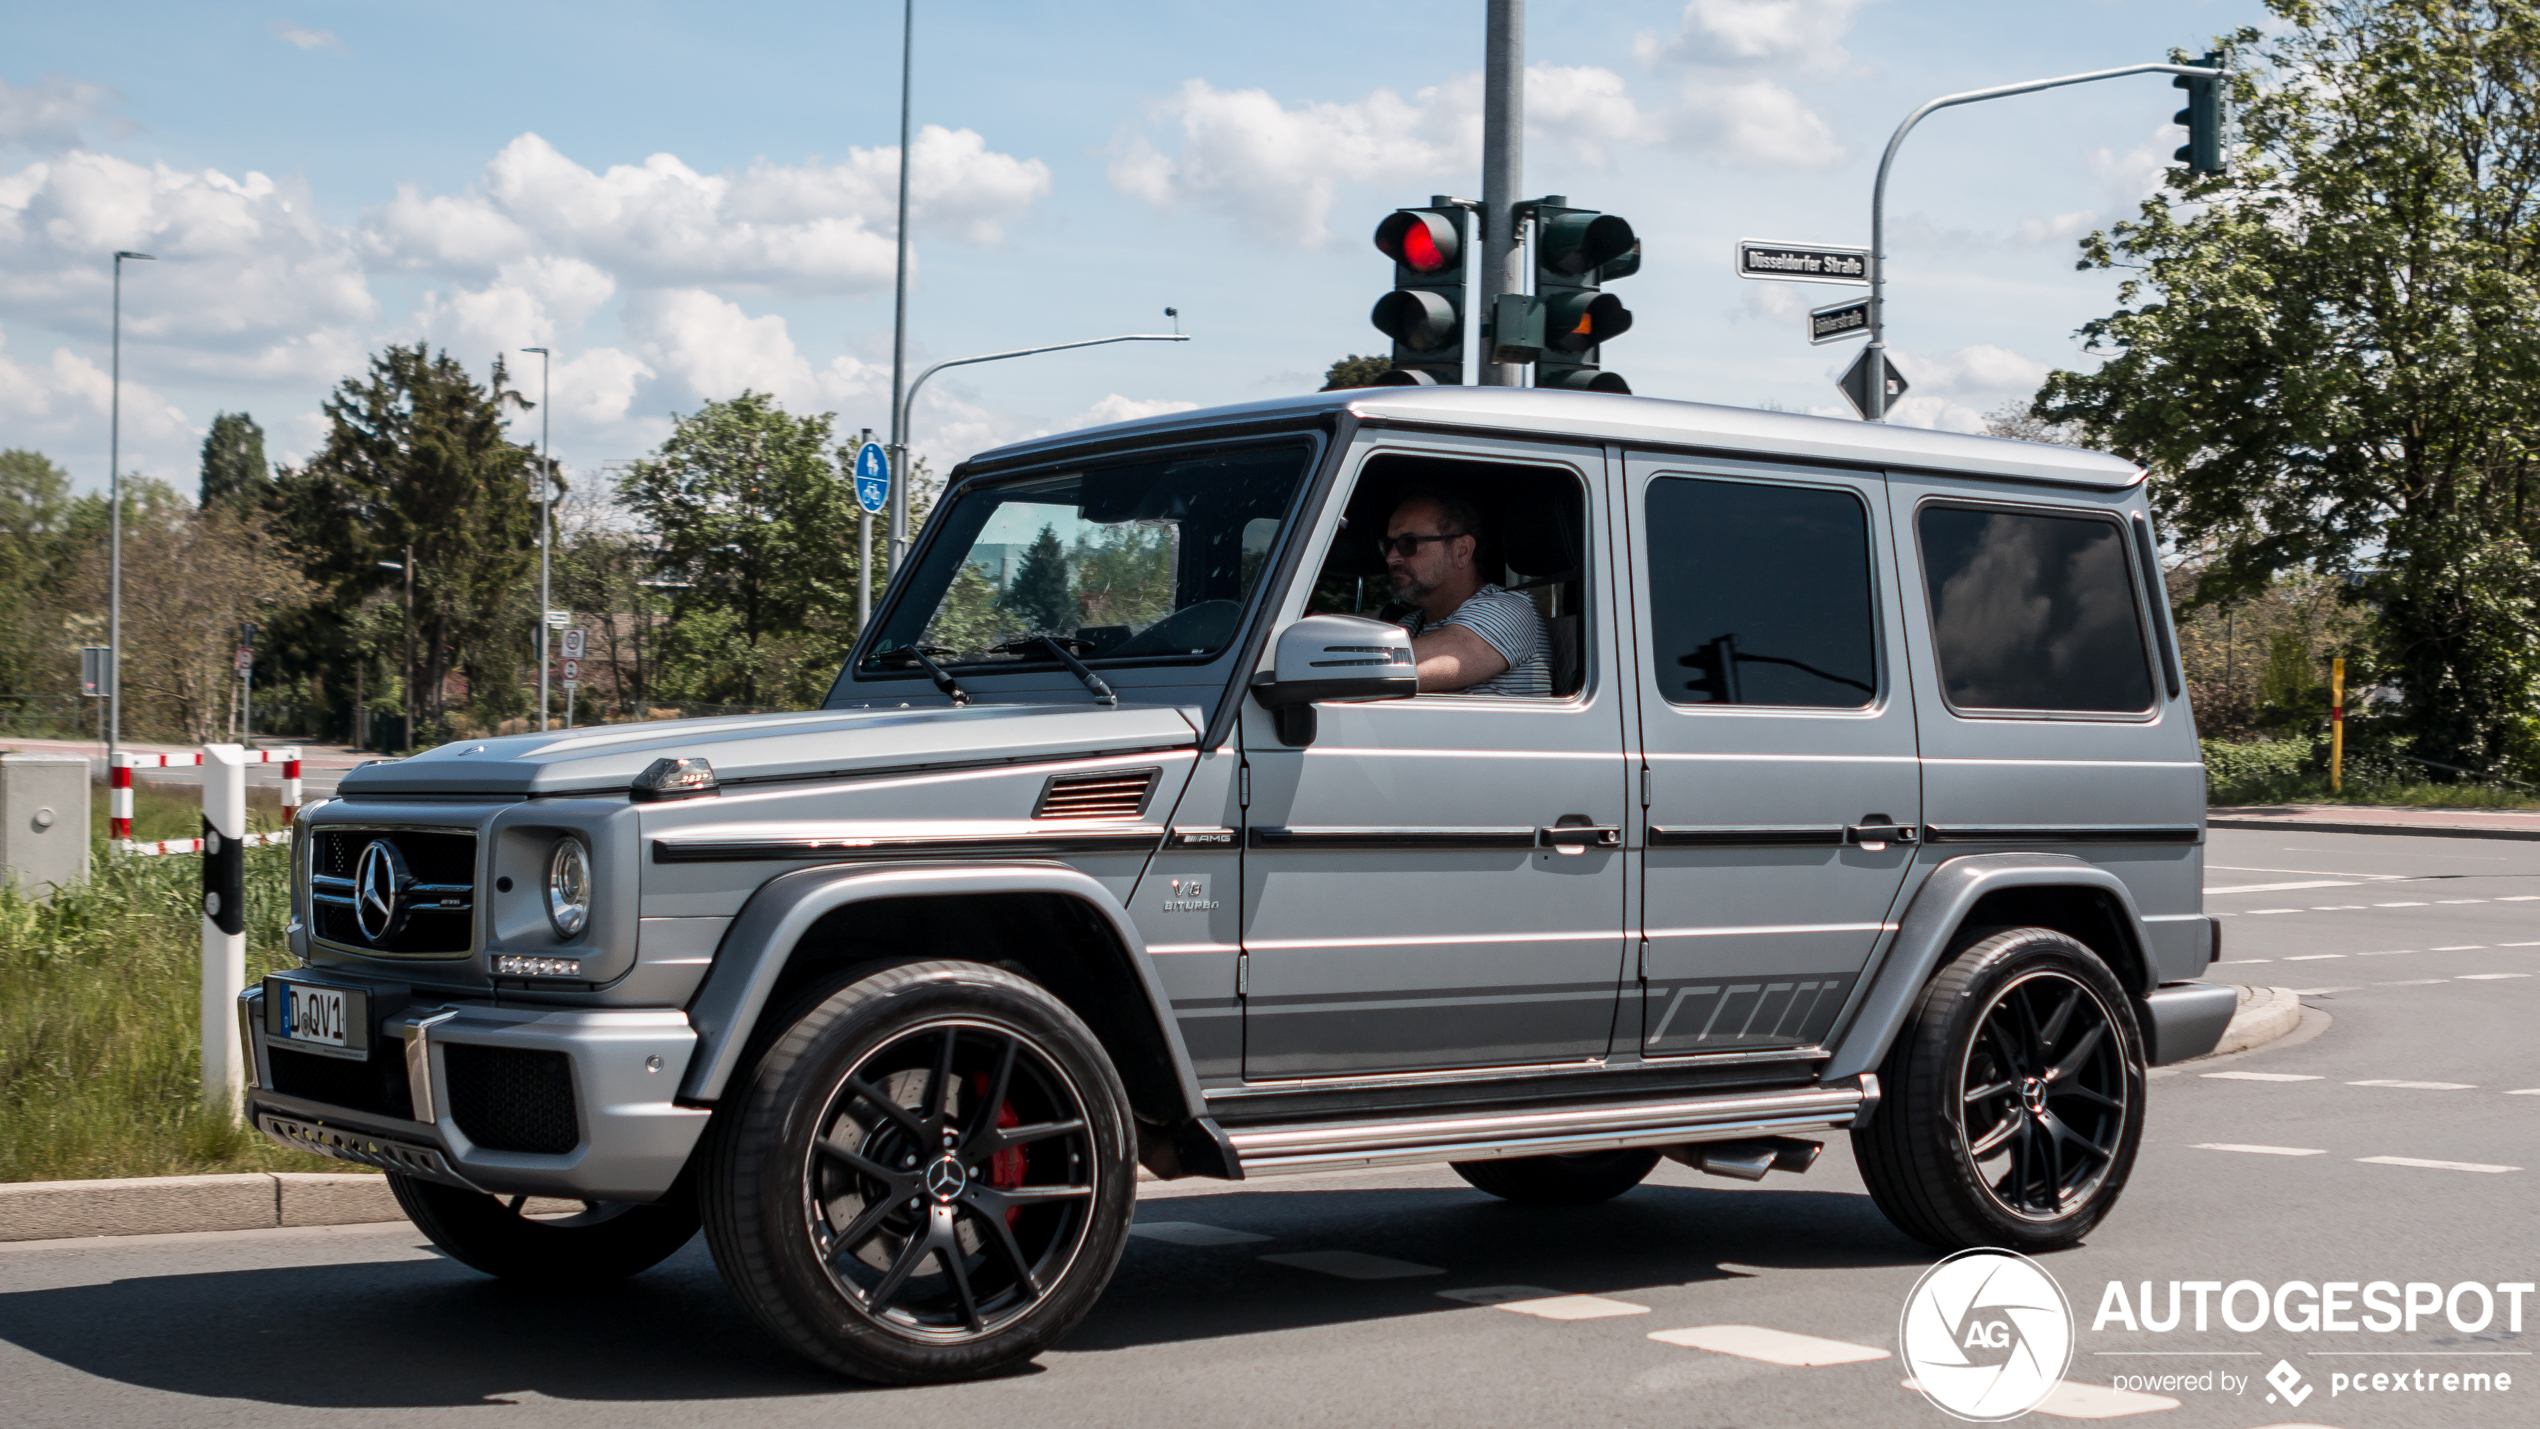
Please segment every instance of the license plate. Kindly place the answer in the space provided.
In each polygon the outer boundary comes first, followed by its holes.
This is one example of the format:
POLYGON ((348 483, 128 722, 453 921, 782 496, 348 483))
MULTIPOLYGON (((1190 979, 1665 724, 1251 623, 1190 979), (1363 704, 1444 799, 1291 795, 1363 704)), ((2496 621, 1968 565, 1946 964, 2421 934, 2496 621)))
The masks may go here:
POLYGON ((339 989, 284 983, 285 1000, 281 1007, 281 1036, 290 1040, 339 1047, 348 1046, 348 999, 345 992, 339 989))

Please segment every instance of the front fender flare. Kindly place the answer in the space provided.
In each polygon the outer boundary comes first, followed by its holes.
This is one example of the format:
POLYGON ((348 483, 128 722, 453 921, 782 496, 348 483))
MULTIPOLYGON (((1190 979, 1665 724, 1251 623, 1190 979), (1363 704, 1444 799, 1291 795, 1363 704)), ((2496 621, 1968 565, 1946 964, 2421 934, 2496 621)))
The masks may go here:
POLYGON ((679 1096, 683 1102, 713 1103, 737 1071, 751 1034, 797 945, 821 918, 857 902, 914 897, 975 897, 1014 893, 1054 894, 1080 900, 1106 921, 1124 955, 1173 1066, 1185 1117, 1202 1118, 1206 1110, 1183 1041, 1133 922, 1107 888, 1089 875, 1063 864, 1021 863, 983 866, 851 865, 803 869, 773 878, 755 892, 725 932, 708 975, 687 1009, 700 1039, 679 1096))
MULTIPOLYGON (((2085 887, 2114 897, 2129 932, 2141 945, 2141 917, 2125 884, 2106 869, 2068 855, 2035 852, 1966 855, 1940 863, 1920 885, 1886 950, 1870 972, 1868 990, 1820 1077, 1829 1082, 1877 1070, 1922 989, 1934 974, 1955 933, 1982 897, 2008 888, 2048 886, 2085 887)), ((2128 991, 2139 1000, 2150 989, 2136 986, 2128 991)))

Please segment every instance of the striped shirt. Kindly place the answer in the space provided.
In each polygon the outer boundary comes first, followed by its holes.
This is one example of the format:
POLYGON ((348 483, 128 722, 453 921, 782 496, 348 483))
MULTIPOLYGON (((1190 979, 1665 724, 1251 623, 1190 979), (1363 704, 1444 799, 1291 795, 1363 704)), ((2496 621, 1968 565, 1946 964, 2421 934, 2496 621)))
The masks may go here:
POLYGON ((1508 669, 1488 680, 1478 682, 1453 693, 1476 695, 1549 697, 1552 693, 1548 656, 1549 641, 1540 615, 1530 599, 1493 583, 1484 585, 1444 620, 1431 625, 1424 611, 1415 609, 1401 623, 1415 637, 1444 626, 1460 626, 1472 631, 1508 662, 1508 669))

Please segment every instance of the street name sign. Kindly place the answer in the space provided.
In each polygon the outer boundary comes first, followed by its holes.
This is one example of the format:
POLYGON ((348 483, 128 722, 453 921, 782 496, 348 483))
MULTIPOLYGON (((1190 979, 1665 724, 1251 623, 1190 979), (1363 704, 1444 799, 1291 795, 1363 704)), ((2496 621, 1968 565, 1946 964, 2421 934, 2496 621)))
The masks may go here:
POLYGON ((1738 275, 1744 278, 1867 286, 1869 250, 1863 248, 1744 239, 1736 242, 1734 262, 1738 275))
POLYGON ((1909 383, 1893 364, 1886 361, 1885 350, 1876 346, 1865 349, 1838 380, 1838 386, 1857 411, 1866 419, 1871 415, 1871 383, 1885 379, 1885 400, 1881 405, 1882 414, 1893 410, 1894 405, 1909 389, 1909 383))
POLYGON ((886 451, 879 443, 867 442, 857 449, 853 464, 853 482, 859 506, 865 513, 878 515, 883 512, 888 502, 890 489, 890 469, 886 451))
POLYGON ((1870 298, 1864 296, 1812 309, 1808 316, 1808 332, 1811 343, 1820 345, 1864 335, 1869 331, 1870 298))

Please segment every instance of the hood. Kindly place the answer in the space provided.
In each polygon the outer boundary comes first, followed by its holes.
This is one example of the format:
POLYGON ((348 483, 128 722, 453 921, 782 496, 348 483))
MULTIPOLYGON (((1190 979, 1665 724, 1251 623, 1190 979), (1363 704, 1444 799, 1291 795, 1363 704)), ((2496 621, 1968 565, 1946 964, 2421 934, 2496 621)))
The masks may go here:
POLYGON ((361 766, 347 774, 338 789, 346 797, 448 794, 530 796, 620 793, 659 757, 685 756, 706 759, 722 785, 854 775, 940 766, 1027 762, 1191 746, 1198 732, 1189 713, 1163 705, 1002 704, 801 712, 627 724, 459 741, 401 760, 361 766))

